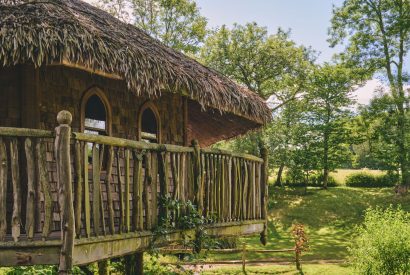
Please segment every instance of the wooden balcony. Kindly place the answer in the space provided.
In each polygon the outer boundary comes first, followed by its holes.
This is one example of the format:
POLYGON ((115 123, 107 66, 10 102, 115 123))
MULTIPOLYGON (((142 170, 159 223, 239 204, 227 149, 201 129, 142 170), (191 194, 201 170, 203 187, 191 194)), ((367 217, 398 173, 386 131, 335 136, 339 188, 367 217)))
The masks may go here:
POLYGON ((162 246, 188 238, 195 239, 197 228, 181 227, 178 221, 187 209, 173 209, 168 202, 192 202, 206 222, 203 226, 208 234, 214 236, 233 236, 253 234, 261 234, 262 240, 266 231, 266 161, 254 156, 210 149, 201 149, 194 141, 192 147, 149 143, 110 137, 71 132, 71 115, 63 110, 58 117, 59 125, 55 131, 0 127, 0 266, 47 264, 59 264, 62 273, 70 269, 72 265, 80 265, 146 250, 155 239, 162 246), (155 230, 160 227, 169 228, 161 239, 155 238, 155 230))

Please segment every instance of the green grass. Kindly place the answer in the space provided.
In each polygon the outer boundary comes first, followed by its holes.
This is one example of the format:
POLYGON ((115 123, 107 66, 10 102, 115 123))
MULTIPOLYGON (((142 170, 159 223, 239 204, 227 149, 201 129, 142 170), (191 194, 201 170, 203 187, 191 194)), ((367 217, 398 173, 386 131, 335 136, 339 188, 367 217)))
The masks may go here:
MULTIPOLYGON (((410 211, 410 196, 397 198, 391 188, 358 188, 336 187, 324 190, 309 188, 306 196, 301 188, 271 188, 270 192, 271 196, 269 207, 268 242, 266 248, 260 244, 258 236, 245 238, 238 240, 247 242, 247 247, 255 249, 285 249, 292 248, 294 244, 291 234, 291 228, 294 223, 304 223, 309 238, 310 250, 302 256, 302 260, 335 260, 346 259, 348 255, 348 247, 354 235, 354 228, 362 222, 364 211, 369 207, 394 205, 401 204, 404 210, 410 211)), ((246 258, 251 260, 269 257, 273 260, 284 261, 290 261, 294 256, 290 253, 277 253, 269 255, 264 254, 248 253, 246 258)), ((240 259, 240 254, 217 255, 210 255, 210 259, 227 260, 240 259)))
MULTIPOLYGON (((381 170, 360 169, 359 169, 338 169, 330 173, 330 177, 331 175, 336 181, 338 185, 345 185, 346 179, 349 175, 358 173, 363 172, 364 172, 377 176, 381 175, 386 174, 386 172, 381 170)), ((276 174, 274 170, 274 172, 269 178, 269 182, 273 184, 276 180, 276 174)))
MULTIPOLYGON (((352 269, 345 265, 335 264, 306 264, 302 266, 304 274, 308 275, 321 274, 336 274, 341 275, 348 274, 352 274, 352 269)), ((255 274, 282 274, 287 275, 296 274, 300 274, 293 265, 265 265, 261 266, 247 266, 246 271, 248 275, 255 274)), ((211 270, 200 273, 204 275, 217 274, 243 274, 241 266, 237 266, 233 267, 220 267, 211 269, 211 270)))
POLYGON ((386 172, 381 170, 358 169, 357 169, 338 169, 335 171, 330 173, 330 177, 331 176, 335 179, 337 183, 341 185, 345 185, 346 179, 349 175, 358 173, 363 172, 376 176, 378 176, 386 174, 386 172))

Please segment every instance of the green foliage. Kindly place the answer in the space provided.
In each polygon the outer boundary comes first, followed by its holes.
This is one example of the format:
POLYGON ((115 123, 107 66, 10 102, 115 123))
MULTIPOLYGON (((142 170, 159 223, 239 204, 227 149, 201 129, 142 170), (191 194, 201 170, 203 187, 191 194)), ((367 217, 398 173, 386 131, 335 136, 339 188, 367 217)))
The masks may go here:
POLYGON ((391 187, 399 183, 399 178, 397 174, 389 173, 382 175, 376 175, 364 172, 360 172, 353 174, 349 175, 346 179, 346 186, 353 187, 366 187, 370 188, 379 187, 391 187))
POLYGON ((221 72, 227 76, 245 85, 251 90, 257 93, 264 98, 274 95, 281 101, 286 98, 294 97, 296 93, 303 91, 305 80, 311 65, 312 55, 312 51, 302 46, 297 46, 289 37, 289 33, 283 31, 279 29, 276 34, 269 35, 266 27, 261 27, 254 22, 243 25, 235 24, 231 30, 224 25, 209 36, 201 50, 200 55, 200 59, 207 65, 221 72))
POLYGON ((194 273, 193 272, 189 270, 185 270, 180 266, 166 265, 162 264, 159 262, 157 257, 150 256, 149 258, 144 258, 144 274, 149 275, 191 275, 194 273))
MULTIPOLYGON (((284 182, 286 186, 297 187, 302 187, 306 186, 313 187, 323 187, 323 174, 321 173, 306 173, 300 170, 289 170, 286 174, 284 181, 284 182)), ((338 185, 337 181, 333 177, 329 175, 328 178, 328 187, 334 187, 338 185)))
POLYGON ((197 53, 207 34, 207 22, 206 18, 200 15, 199 9, 195 1, 191 0, 104 0, 101 2, 97 2, 97 6, 106 10, 113 15, 122 20, 135 25, 145 31, 154 38, 158 39, 168 46, 188 54, 193 54, 197 53))
MULTIPOLYGON (((58 267, 53 265, 37 265, 35 266, 23 266, 15 267, 4 270, 0 270, 0 274, 13 275, 51 275, 58 274, 58 267)), ((74 267, 73 270, 73 274, 84 274, 78 267, 74 267)))
POLYGON ((351 257, 352 262, 357 271, 361 274, 409 274, 410 266, 410 236, 409 232, 410 226, 410 214, 399 207, 395 208, 391 206, 385 210, 378 208, 371 208, 366 211, 364 224, 358 228, 357 232, 358 236, 354 243, 350 249, 351 257))
POLYGON ((345 0, 341 7, 334 8, 329 40, 333 46, 337 44, 345 44, 346 48, 339 58, 350 66, 364 68, 365 76, 370 77, 375 73, 383 72, 389 86, 388 92, 393 108, 390 113, 391 124, 385 124, 386 128, 395 128, 390 137, 392 141, 388 143, 395 151, 394 156, 397 156, 397 162, 402 172, 401 184, 410 183, 409 142, 408 135, 409 131, 408 114, 408 95, 405 91, 404 86, 409 79, 405 71, 407 58, 410 50, 410 26, 408 18, 410 18, 410 1, 402 0, 345 0))

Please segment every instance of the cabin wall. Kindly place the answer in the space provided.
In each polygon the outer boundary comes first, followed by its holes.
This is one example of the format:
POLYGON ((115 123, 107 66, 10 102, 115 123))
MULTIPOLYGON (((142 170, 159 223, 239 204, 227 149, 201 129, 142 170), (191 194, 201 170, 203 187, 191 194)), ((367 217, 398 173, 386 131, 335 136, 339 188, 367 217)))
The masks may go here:
MULTIPOLYGON (((81 100, 85 93, 92 87, 98 87, 105 95, 109 103, 112 114, 111 123, 112 130, 111 135, 117 137, 132 139, 137 139, 139 109, 149 99, 134 94, 128 90, 124 81, 107 78, 76 69, 60 66, 48 66, 36 70, 31 66, 17 66, 12 68, 0 69, 0 126, 21 127, 47 129, 54 129, 56 125, 56 117, 59 111, 64 109, 70 111, 73 116, 72 131, 80 131, 81 119, 81 100)), ((161 143, 184 145, 185 128, 184 123, 184 97, 164 92, 160 98, 152 100, 159 112, 161 123, 161 143)))
POLYGON ((0 68, 0 126, 15 127, 21 127, 21 111, 20 80, 20 69, 17 67, 11 67, 9 68, 0 68))
MULTIPOLYGON (((106 78, 79 70, 60 66, 50 66, 40 69, 41 97, 40 119, 41 123, 40 128, 47 129, 53 129, 56 124, 56 116, 58 112, 64 109, 70 111, 73 115, 73 131, 80 131, 81 111, 81 100, 85 93, 92 87, 97 87, 101 89, 110 104, 112 115, 111 122, 112 132, 112 136, 130 139, 137 139, 138 116, 140 108, 148 99, 143 97, 138 96, 128 91, 124 81, 106 78)), ((183 98, 179 96, 170 94, 164 94, 159 98, 153 101, 154 105, 157 107, 161 121, 161 135, 163 143, 177 144, 182 145, 184 136, 183 117, 183 98)))

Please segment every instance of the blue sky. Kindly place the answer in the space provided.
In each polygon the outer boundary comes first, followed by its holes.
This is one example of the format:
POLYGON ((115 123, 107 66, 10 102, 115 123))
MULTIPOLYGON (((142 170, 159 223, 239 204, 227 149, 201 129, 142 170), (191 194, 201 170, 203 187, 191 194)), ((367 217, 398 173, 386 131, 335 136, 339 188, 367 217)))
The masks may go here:
MULTIPOLYGON (((224 24, 230 26, 235 23, 244 24, 248 22, 256 22, 261 26, 266 26, 271 34, 275 32, 280 27, 285 30, 291 30, 291 37, 296 43, 311 47, 319 53, 318 62, 331 61, 332 56, 336 53, 343 51, 343 47, 330 48, 327 41, 333 5, 338 6, 342 6, 343 0, 195 0, 200 8, 200 13, 207 18, 209 27, 217 27, 224 24)), ((368 104, 370 100, 375 94, 375 89, 382 84, 379 80, 374 79, 369 81, 362 87, 355 91, 357 102, 361 104, 368 104)), ((406 60, 407 64, 406 68, 410 71, 410 54, 406 60)), ((91 3, 102 1, 100 0, 84 0, 91 3)))
POLYGON ((299 44, 310 46, 321 53, 318 62, 329 61, 333 54, 343 48, 330 48, 327 42, 327 33, 331 18, 333 5, 340 6, 344 0, 195 0, 201 9, 201 14, 208 18, 208 26, 215 27, 225 24, 231 26, 235 23, 243 24, 254 21, 260 25, 268 27, 269 32, 274 33, 280 27, 286 30, 291 28, 291 38, 299 44))
MULTIPOLYGON (((327 42, 333 5, 338 6, 342 6, 343 0, 196 0, 201 10, 201 14, 208 18, 208 23, 210 27, 216 27, 224 24, 230 26, 236 23, 242 24, 255 21, 260 25, 268 28, 269 32, 274 33, 280 27, 286 30, 291 29, 291 37, 296 43, 311 47, 320 53, 318 62, 330 61, 333 55, 343 50, 342 46, 331 48, 327 42)), ((363 104, 368 104, 371 98, 375 95, 374 90, 382 84, 379 80, 375 79, 369 81, 362 87, 358 89, 354 93, 358 103, 363 104)))

